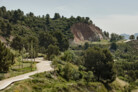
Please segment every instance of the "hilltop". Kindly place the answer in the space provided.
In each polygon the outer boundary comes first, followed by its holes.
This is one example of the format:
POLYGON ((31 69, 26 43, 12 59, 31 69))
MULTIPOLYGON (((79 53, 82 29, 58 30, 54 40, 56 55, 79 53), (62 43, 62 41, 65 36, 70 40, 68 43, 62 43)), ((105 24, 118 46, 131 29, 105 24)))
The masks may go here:
POLYGON ((62 16, 58 13, 55 13, 54 17, 52 19, 49 14, 43 15, 42 17, 38 16, 36 16, 31 12, 25 15, 23 11, 19 10, 21 9, 16 10, 8 11, 4 6, 0 8, 0 37, 1 35, 0 40, 6 43, 7 42, 11 41, 11 38, 10 38, 12 35, 12 38, 18 36, 24 37, 33 36, 37 37, 38 40, 40 40, 39 37, 40 33, 43 32, 52 32, 59 31, 63 33, 65 37, 65 38, 75 40, 73 41, 77 42, 76 39, 80 39, 78 40, 81 41, 87 40, 91 41, 97 41, 101 39, 104 39, 105 37, 101 29, 93 24, 92 19, 91 21, 89 17, 83 17, 77 16, 76 18, 72 16, 69 18, 65 18, 67 17, 62 16), (83 36, 78 38, 78 35, 82 35, 83 36), (77 29, 78 33, 75 32, 77 29), (80 31, 81 33, 81 34, 79 33, 80 31), (86 36, 89 35, 88 37, 86 36), (78 25, 79 24, 81 25, 78 25), (84 35, 85 34, 87 35, 84 35))

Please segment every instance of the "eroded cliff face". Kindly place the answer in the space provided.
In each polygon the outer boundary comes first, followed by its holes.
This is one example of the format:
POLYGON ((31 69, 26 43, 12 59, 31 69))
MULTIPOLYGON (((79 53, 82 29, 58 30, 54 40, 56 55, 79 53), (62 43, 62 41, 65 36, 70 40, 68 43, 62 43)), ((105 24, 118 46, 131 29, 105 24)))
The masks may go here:
POLYGON ((74 24, 71 28, 71 32, 73 33, 74 37, 74 42, 77 42, 86 41, 84 40, 89 41, 98 41, 105 38, 104 37, 104 36, 101 29, 92 24, 89 25, 84 23, 76 23, 78 24, 74 24))

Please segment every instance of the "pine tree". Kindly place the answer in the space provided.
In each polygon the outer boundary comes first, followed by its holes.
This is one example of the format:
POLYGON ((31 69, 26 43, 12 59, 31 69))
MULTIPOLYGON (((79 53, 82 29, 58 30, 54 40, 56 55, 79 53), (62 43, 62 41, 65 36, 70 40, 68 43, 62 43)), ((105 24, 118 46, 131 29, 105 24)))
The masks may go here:
POLYGON ((136 39, 135 38, 135 36, 134 35, 130 35, 129 39, 132 40, 136 39))
POLYGON ((6 46, 2 43, 0 41, 0 72, 6 72, 10 69, 9 68, 13 63, 14 65, 14 56, 10 51, 10 50, 6 48, 6 46))
POLYGON ((87 69, 87 71, 93 71, 95 76, 96 76, 98 81, 101 81, 105 83, 110 83, 114 81, 116 77, 116 73, 115 71, 113 57, 111 53, 110 54, 109 50, 105 49, 95 48, 88 48, 85 53, 84 60, 85 58, 85 62, 84 64, 87 69))

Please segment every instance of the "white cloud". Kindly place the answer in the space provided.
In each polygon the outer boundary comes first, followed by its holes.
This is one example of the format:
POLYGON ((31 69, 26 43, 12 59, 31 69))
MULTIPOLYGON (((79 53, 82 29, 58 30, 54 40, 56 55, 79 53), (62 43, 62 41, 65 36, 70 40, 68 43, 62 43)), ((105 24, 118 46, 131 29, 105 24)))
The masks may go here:
POLYGON ((131 34, 138 33, 138 15, 109 15, 111 16, 107 16, 99 18, 95 18, 93 19, 95 24, 104 30, 108 31, 108 32, 112 33, 112 32, 120 34, 124 33, 131 34))

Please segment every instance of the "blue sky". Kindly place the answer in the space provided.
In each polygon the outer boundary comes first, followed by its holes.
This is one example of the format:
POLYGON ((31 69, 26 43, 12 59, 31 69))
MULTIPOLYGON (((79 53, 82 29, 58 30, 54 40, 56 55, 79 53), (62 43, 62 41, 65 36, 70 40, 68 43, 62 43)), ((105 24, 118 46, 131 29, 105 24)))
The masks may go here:
POLYGON ((32 12, 36 15, 44 15, 48 13, 53 17, 54 13, 57 12, 67 17, 70 17, 71 15, 76 16, 80 15, 78 16, 90 17, 96 25, 100 27, 102 29, 110 32, 120 33, 118 34, 125 33, 132 34, 138 32, 138 0, 0 0, 0 6, 5 6, 8 10, 12 10, 19 9, 23 10, 25 13, 32 12))

